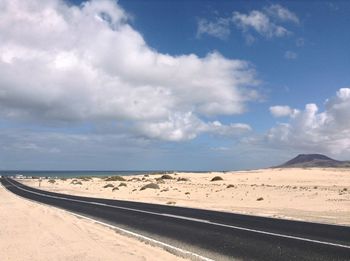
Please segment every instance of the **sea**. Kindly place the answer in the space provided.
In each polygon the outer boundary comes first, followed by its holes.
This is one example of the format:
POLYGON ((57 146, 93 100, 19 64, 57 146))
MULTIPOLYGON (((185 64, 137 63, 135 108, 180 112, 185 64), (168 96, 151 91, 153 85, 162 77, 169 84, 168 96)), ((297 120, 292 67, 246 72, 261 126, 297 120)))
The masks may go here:
POLYGON ((27 177, 49 177, 51 178, 56 177, 61 178, 82 177, 86 176, 93 177, 118 176, 142 175, 159 173, 164 174, 168 173, 172 173, 175 171, 163 171, 165 170, 157 171, 139 171, 141 170, 135 171, 103 171, 81 170, 74 170, 62 171, 42 170, 38 171, 28 170, 0 170, 0 176, 12 176, 21 175, 27 177))

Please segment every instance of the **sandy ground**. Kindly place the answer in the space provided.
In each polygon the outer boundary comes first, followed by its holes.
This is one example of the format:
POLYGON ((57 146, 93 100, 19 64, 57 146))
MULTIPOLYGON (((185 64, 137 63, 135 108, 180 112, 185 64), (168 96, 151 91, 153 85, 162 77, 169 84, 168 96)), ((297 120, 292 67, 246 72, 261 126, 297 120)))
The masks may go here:
MULTIPOLYGON (((127 181, 123 182, 117 181, 106 181, 100 178, 94 178, 88 181, 78 179, 82 184, 72 184, 72 179, 63 180, 57 179, 52 185, 47 179, 41 182, 42 189, 64 193, 86 196, 90 196, 177 205, 242 213, 328 223, 350 225, 350 169, 328 169, 314 168, 312 169, 267 169, 251 171, 244 171, 221 173, 179 173, 171 174, 173 179, 155 180, 162 175, 138 176, 128 176, 124 177, 127 181), (157 183, 161 189, 151 189, 139 190, 142 186, 151 182, 157 183), (215 176, 221 176, 223 181, 209 181, 215 176), (104 188, 108 183, 118 188, 113 191, 113 187, 104 188), (189 181, 178 181, 178 178, 185 178, 189 181), (119 185, 124 182, 126 186, 119 185), (228 188, 228 184, 234 186, 228 188)), ((35 187, 39 186, 39 180, 25 180, 24 183, 35 187)))
POLYGON ((154 256, 162 260, 183 260, 171 254, 162 249, 150 246, 135 239, 120 235, 112 230, 87 220, 76 217, 68 213, 58 209, 34 203, 20 198, 10 193, 0 185, 0 260, 38 260, 50 260, 54 261, 63 260, 94 260, 154 260, 154 256))

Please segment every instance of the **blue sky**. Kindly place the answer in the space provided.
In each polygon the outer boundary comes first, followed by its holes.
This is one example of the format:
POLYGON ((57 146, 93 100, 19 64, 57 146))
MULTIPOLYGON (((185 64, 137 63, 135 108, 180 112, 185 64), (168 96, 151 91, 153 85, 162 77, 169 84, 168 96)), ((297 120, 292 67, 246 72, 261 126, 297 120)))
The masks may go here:
POLYGON ((5 1, 0 7, 0 12, 4 19, 0 26, 0 144, 0 169, 152 169, 223 170, 265 167, 281 163, 299 153, 322 153, 341 159, 350 159, 350 79, 350 3, 346 1, 121 1, 65 1, 51 0, 46 2, 23 3, 19 1, 5 1))
MULTIPOLYGON (((144 37, 149 45, 161 52, 176 55, 192 53, 202 56, 213 50, 217 50, 226 57, 246 60, 254 64, 267 97, 264 105, 254 104, 249 108, 252 112, 257 113, 268 105, 279 103, 301 108, 307 103, 313 102, 322 106, 326 98, 330 97, 341 87, 349 86, 350 50, 350 35, 347 28, 350 22, 348 15, 350 10, 350 4, 346 1, 217 1, 121 1, 119 2, 134 18, 132 24, 144 37), (260 36, 256 36, 256 42, 250 45, 245 43, 244 35, 234 26, 230 26, 231 34, 224 40, 204 34, 196 38, 198 20, 203 19, 214 21, 219 17, 227 18, 235 11, 247 13, 253 10, 262 10, 272 4, 279 4, 297 15, 300 20, 300 24, 283 23, 292 33, 286 37, 266 39, 260 36), (296 59, 288 60, 284 56, 288 50, 298 55, 296 59), (302 46, 297 46, 300 41, 302 46)), ((265 130, 272 126, 273 120, 268 113, 260 113, 261 118, 251 114, 243 115, 243 118, 251 123, 261 120, 256 127, 265 130)))

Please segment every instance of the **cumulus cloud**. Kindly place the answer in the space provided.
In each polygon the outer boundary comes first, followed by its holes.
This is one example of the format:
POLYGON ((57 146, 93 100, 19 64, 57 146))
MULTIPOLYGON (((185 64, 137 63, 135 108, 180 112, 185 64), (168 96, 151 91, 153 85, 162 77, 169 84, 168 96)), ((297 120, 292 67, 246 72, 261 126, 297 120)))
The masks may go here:
POLYGON ((229 29, 230 24, 230 20, 226 18, 219 18, 218 17, 216 21, 209 21, 203 18, 198 20, 197 37, 199 37, 204 34, 206 34, 223 40, 227 38, 230 34, 230 27, 229 29))
POLYGON ((276 106, 271 106, 269 109, 271 114, 275 117, 279 117, 294 116, 299 113, 299 111, 295 109, 293 109, 288 106, 282 106, 278 105, 276 106))
POLYGON ((197 118, 191 113, 187 113, 186 115, 174 115, 166 121, 148 123, 141 126, 141 129, 147 136, 159 139, 175 141, 186 140, 195 138, 198 134, 203 133, 212 133, 216 135, 231 136, 242 134, 248 132, 252 129, 249 125, 240 123, 225 125, 217 121, 209 122, 205 123, 197 118))
POLYGON ((246 14, 238 12, 233 12, 232 21, 247 34, 250 31, 254 31, 264 37, 269 38, 278 37, 282 37, 292 33, 279 23, 284 22, 291 21, 289 22, 299 23, 299 20, 296 14, 295 14, 286 8, 282 6, 277 4, 278 5, 271 5, 262 9, 261 11, 257 10, 253 10, 246 14))
POLYGON ((350 88, 342 88, 337 91, 336 96, 335 96, 327 100, 325 104, 325 110, 320 113, 317 104, 307 104, 304 109, 290 118, 289 122, 279 124, 270 130, 266 137, 269 143, 281 146, 285 146, 291 148, 296 148, 302 151, 325 152, 335 154, 339 154, 345 152, 350 153, 350 147, 350 88))
MULTIPOLYGON (((183 140, 195 138, 199 133, 212 131, 212 122, 206 122, 203 118, 244 113, 246 102, 257 99, 258 93, 251 87, 258 83, 254 70, 247 61, 228 59, 217 52, 212 52, 203 57, 193 54, 174 56, 163 54, 148 46, 141 34, 129 25, 127 13, 114 1, 103 0, 86 2, 79 6, 68 5, 63 1, 58 0, 38 1, 3 0, 0 7, 0 117, 9 120, 35 120, 44 123, 91 122, 115 122, 130 126, 137 135, 168 140, 183 140)), ((227 131, 231 126, 222 125, 216 129, 218 133, 227 131)))
POLYGON ((249 31, 251 28, 261 35, 268 38, 277 37, 281 37, 289 34, 289 31, 285 28, 272 22, 268 16, 261 11, 253 10, 249 14, 245 14, 237 12, 233 12, 233 20, 235 24, 245 32, 249 31))

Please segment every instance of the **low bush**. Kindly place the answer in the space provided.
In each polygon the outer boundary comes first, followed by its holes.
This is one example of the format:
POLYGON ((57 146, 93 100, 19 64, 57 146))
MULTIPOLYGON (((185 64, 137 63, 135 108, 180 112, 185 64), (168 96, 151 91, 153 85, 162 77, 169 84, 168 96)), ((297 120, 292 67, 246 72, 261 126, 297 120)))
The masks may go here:
POLYGON ((134 177, 134 178, 129 179, 128 181, 141 181, 141 179, 139 178, 134 177))
POLYGON ((161 178, 156 178, 155 181, 156 179, 157 183, 164 184, 165 183, 163 179, 161 178))
POLYGON ((160 189, 159 185, 154 183, 148 183, 150 184, 144 185, 143 188, 142 186, 140 190, 151 189, 160 189))
POLYGON ((216 176, 212 178, 211 181, 222 181, 223 179, 223 178, 219 176, 216 176))
POLYGON ((71 184, 76 185, 82 185, 82 182, 75 179, 71 181, 71 184))
POLYGON ((190 181, 188 178, 180 177, 176 180, 179 181, 190 181))
POLYGON ((119 176, 113 176, 105 178, 105 181, 126 181, 123 177, 119 176))
POLYGON ((77 177, 77 179, 79 179, 83 181, 89 181, 93 178, 86 176, 80 176, 82 177, 77 177))
POLYGON ((173 177, 167 174, 165 174, 161 176, 161 179, 164 179, 162 180, 167 179, 173 179, 173 177))

